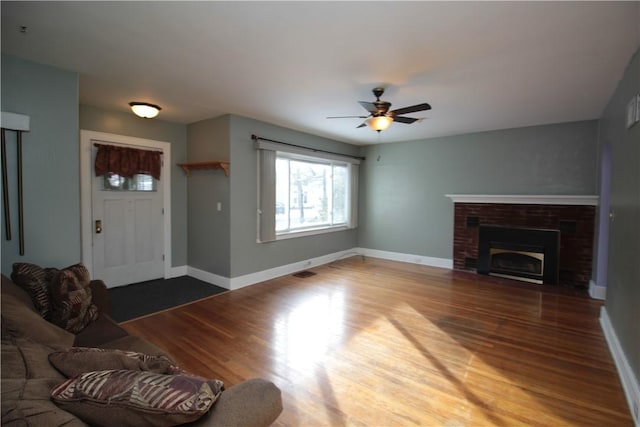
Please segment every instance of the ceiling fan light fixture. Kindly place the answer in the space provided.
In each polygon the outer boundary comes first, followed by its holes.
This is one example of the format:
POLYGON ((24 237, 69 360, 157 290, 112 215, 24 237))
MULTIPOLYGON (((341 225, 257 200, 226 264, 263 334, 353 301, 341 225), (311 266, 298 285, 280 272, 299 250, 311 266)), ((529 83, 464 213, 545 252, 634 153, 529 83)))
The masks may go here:
POLYGON ((367 126, 371 129, 378 132, 388 129, 393 121, 392 117, 383 115, 379 116, 369 117, 366 121, 367 126))
POLYGON ((162 107, 153 104, 142 102, 130 102, 129 105, 134 113, 138 116, 142 118, 146 118, 150 119, 156 117, 159 113, 162 107))

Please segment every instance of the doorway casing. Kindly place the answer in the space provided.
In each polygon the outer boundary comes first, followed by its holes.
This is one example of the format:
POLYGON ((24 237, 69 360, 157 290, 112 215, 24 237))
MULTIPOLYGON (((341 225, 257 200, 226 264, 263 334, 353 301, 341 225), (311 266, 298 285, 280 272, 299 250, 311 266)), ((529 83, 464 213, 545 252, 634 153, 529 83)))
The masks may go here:
POLYGON ((102 141, 118 145, 158 149, 163 151, 163 161, 166 166, 160 178, 162 182, 164 191, 163 206, 164 213, 163 218, 164 240, 164 278, 174 277, 171 270, 172 263, 171 226, 171 144, 167 142, 108 133, 85 130, 80 130, 80 185, 81 207, 81 239, 82 261, 93 278, 93 238, 92 215, 92 195, 91 191, 92 175, 92 141, 102 141))

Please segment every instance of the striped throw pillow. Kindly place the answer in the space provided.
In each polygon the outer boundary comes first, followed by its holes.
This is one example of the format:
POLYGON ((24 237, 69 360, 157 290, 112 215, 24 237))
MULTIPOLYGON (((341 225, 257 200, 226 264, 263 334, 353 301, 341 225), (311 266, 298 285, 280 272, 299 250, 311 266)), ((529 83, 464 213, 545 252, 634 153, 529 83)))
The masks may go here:
POLYGON ((89 273, 85 266, 79 263, 58 271, 52 279, 50 284, 52 316, 51 317, 51 322, 70 332, 76 334, 83 330, 86 326, 98 318, 98 310, 96 305, 92 301, 92 292, 90 286, 90 278, 89 273))
POLYGON ((209 410, 223 390, 223 383, 218 380, 209 380, 188 375, 165 375, 142 371, 120 370, 106 370, 85 373, 66 381, 53 389, 51 395, 54 402, 63 409, 72 413, 91 425, 108 426, 129 426, 134 425, 157 426, 169 426, 196 421, 209 410))
POLYGON ((28 263, 14 263, 11 276, 12 281, 22 288, 27 291, 36 309, 44 319, 51 321, 51 312, 50 289, 49 284, 57 270, 49 268, 43 268, 37 265, 28 263))

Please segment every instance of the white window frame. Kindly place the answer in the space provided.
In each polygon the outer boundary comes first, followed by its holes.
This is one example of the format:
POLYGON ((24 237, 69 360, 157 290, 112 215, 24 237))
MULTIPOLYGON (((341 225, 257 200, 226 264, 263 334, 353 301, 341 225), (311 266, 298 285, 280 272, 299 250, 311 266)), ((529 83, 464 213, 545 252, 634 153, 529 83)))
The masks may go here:
POLYGON ((357 219, 359 158, 324 152, 314 152, 310 149, 260 140, 254 144, 258 150, 258 223, 257 242, 262 243, 347 230, 357 228, 357 219), (284 232, 275 232, 275 206, 276 202, 275 165, 278 154, 289 159, 328 164, 332 162, 348 165, 347 220, 345 224, 314 227, 302 230, 295 230, 284 232))

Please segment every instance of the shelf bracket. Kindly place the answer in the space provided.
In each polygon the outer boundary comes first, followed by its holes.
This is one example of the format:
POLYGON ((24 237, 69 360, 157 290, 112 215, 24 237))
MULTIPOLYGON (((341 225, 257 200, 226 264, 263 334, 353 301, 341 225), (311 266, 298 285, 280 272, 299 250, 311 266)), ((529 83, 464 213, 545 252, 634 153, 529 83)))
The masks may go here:
POLYGON ((230 163, 223 161, 206 161, 204 162, 198 162, 180 163, 176 164, 181 167, 184 171, 187 177, 191 176, 190 175, 191 171, 196 170, 211 170, 222 169, 227 177, 229 176, 229 169, 230 163))

